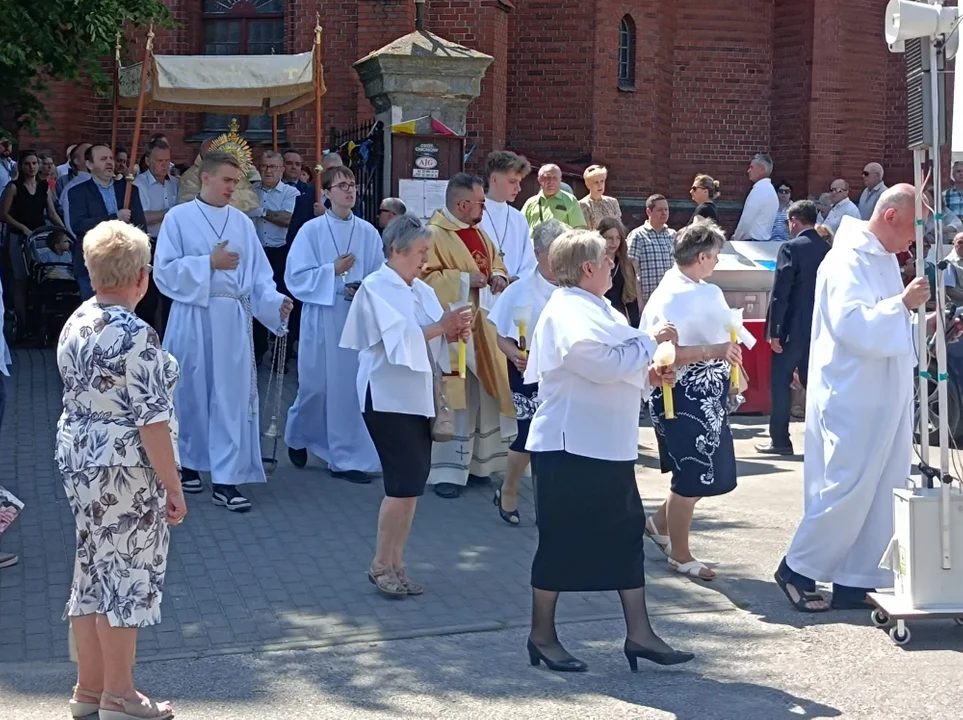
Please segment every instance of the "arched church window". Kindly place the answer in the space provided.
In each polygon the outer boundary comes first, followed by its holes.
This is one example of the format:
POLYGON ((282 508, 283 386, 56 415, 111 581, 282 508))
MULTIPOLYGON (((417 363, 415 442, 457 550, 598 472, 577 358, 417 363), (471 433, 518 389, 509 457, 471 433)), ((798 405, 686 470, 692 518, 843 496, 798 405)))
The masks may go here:
POLYGON ((635 89, 635 83, 636 26, 630 15, 624 15, 620 22, 619 31, 618 64, 618 86, 622 89, 635 89))

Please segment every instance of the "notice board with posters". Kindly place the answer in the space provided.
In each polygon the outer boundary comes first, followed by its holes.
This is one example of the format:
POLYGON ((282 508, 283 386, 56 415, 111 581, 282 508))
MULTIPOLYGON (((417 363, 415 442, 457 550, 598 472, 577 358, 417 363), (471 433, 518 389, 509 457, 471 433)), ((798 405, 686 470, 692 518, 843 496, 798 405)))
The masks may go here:
POLYGON ((464 138, 444 135, 417 135, 396 133, 391 136, 391 194, 398 198, 400 191, 399 184, 401 180, 440 181, 445 182, 457 173, 462 171, 464 166, 464 138))

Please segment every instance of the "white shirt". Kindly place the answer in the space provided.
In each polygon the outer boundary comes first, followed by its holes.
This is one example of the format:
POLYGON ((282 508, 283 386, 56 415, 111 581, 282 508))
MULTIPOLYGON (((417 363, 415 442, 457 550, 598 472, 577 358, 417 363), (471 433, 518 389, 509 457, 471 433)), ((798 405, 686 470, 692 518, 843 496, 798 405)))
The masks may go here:
POLYGON ((259 182, 253 185, 253 189, 261 202, 260 215, 252 217, 261 244, 266 248, 272 248, 283 247, 286 243, 288 227, 282 227, 268 221, 264 216, 265 211, 269 211, 293 213, 297 199, 300 194, 295 187, 280 182, 274 188, 268 189, 259 182))
POLYGON ((651 336, 628 325, 626 319, 607 301, 579 288, 559 288, 551 295, 534 330, 524 382, 539 383, 540 405, 531 423, 526 449, 532 452, 564 451, 584 457, 618 461, 635 461, 638 456, 638 417, 643 393, 649 394, 648 370, 656 344, 651 336))
POLYGON ((834 235, 837 231, 843 218, 847 216, 853 217, 857 220, 861 220, 860 210, 856 204, 847 197, 835 204, 826 216, 822 224, 824 224, 831 229, 834 235))
POLYGON ((487 318, 495 327, 498 335, 519 341, 519 326, 515 323, 516 310, 523 308, 529 309, 526 331, 529 343, 542 312, 557 286, 546 280, 536 268, 527 275, 512 284, 497 296, 487 318))
POLYGON ((877 204, 881 196, 888 188, 882 181, 872 188, 864 188, 859 199, 858 206, 861 219, 867 221, 870 219, 877 204))
POLYGON ((733 240, 746 240, 767 241, 771 239, 772 231, 779 206, 778 196, 770 178, 766 177, 759 180, 754 184, 744 204, 743 211, 738 225, 731 238, 733 240))
POLYGON ((449 370, 447 344, 443 334, 426 343, 422 328, 438 321, 444 312, 432 288, 417 278, 409 285, 386 263, 364 279, 350 306, 340 341, 340 347, 359 351, 359 367, 356 384, 359 402, 363 412, 367 393, 370 387, 372 410, 434 417, 432 358, 436 359, 443 374, 449 370), (427 353, 430 344, 432 359, 427 353))
MULTIPOLYGON (((155 212, 168 210, 177 204, 177 196, 179 185, 179 180, 170 176, 162 183, 156 179, 152 172, 148 171, 137 175, 133 185, 138 189, 140 201, 145 212, 155 212)), ((148 235, 156 239, 163 221, 147 225, 148 235)))
POLYGON ((485 208, 480 225, 483 231, 488 235, 502 259, 511 278, 521 278, 531 273, 537 264, 527 221, 521 212, 507 203, 494 201, 489 198, 486 202, 485 208))
POLYGON ((58 165, 56 169, 57 169, 58 175, 66 175, 70 168, 69 158, 68 161, 62 164, 58 165))

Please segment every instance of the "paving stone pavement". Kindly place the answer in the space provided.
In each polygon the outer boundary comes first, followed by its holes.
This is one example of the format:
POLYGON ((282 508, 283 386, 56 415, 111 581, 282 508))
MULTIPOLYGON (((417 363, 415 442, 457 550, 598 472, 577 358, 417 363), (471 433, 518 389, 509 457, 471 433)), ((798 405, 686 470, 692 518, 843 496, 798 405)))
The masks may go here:
MULTIPOLYGON (((244 489, 255 509, 238 516, 211 505, 209 493, 187 496, 189 515, 184 524, 173 531, 162 610, 163 623, 139 632, 138 661, 204 655, 499 628, 526 624, 530 613, 529 569, 537 538, 530 486, 526 484, 521 499, 522 526, 513 529, 502 522, 492 504, 492 487, 472 488, 458 500, 441 500, 429 492, 419 504, 406 556, 411 575, 429 588, 425 596, 392 602, 378 596, 364 574, 374 552, 377 510, 384 494, 380 482, 359 486, 331 478, 314 457, 304 471, 292 467, 280 442, 278 468, 267 484, 244 489)), ((52 350, 16 350, 8 390, 7 408, 0 440, 0 482, 26 503, 22 515, 1 539, 3 550, 20 555, 20 565, 0 571, 0 663, 67 660, 67 624, 61 620, 73 568, 74 524, 52 455, 57 419, 61 411, 61 385, 52 350)), ((704 592, 688 581, 667 574, 664 563, 649 562, 647 570, 652 615, 728 610, 733 607, 725 598, 704 592)), ((564 594, 559 606, 559 621, 621 617, 617 593, 564 594)), ((297 390, 294 372, 285 380, 283 402, 285 411, 297 390)), ((649 559, 662 557, 648 544, 649 559)), ((262 370, 262 402, 268 373, 262 370)))

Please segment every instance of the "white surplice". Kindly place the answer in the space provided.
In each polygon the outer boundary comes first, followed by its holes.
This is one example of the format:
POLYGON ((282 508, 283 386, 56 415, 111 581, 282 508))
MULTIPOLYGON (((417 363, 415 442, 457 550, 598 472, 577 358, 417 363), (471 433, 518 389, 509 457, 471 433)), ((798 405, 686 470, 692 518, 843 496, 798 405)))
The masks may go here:
MULTIPOLYGON (((488 235, 502 259, 510 278, 524 278, 534 271, 537 264, 528 223, 520 211, 505 202, 496 202, 488 197, 480 226, 483 231, 488 235)), ((479 306, 490 311, 496 299, 488 286, 479 290, 479 306)))
POLYGON ((914 318, 901 301, 903 286, 895 255, 887 252, 862 221, 844 217, 832 246, 818 272, 807 395, 804 474, 805 512, 786 556, 790 569, 814 580, 861 588, 892 587, 893 572, 877 567, 893 533, 893 489, 905 487, 911 466, 913 381, 916 353, 914 346, 914 318))
POLYGON ((236 485, 266 481, 261 459, 258 401, 253 358, 252 316, 273 331, 281 328, 280 309, 285 297, 276 289, 271 268, 249 218, 231 206, 219 208, 194 200, 170 209, 163 220, 157 242, 153 273, 159 290, 173 301, 163 345, 180 363, 181 377, 174 395, 180 423, 179 447, 182 465, 195 470, 210 472, 214 484, 236 485), (227 250, 240 254, 240 263, 235 270, 212 270, 209 256, 220 241, 228 240, 227 250))
POLYGON ((557 286, 546 280, 538 270, 537 266, 528 274, 512 284, 496 297, 494 304, 487 318, 495 327, 498 335, 519 341, 519 328, 515 323, 515 309, 527 306, 532 309, 527 328, 529 342, 543 309, 557 286))
POLYGON ((624 316, 613 308, 610 302, 579 288, 557 288, 546 305, 534 330, 524 382, 539 383, 540 404, 532 421, 526 447, 531 452, 565 451, 584 457, 617 461, 636 460, 638 456, 638 421, 642 397, 650 392, 648 370, 656 345, 653 337, 630 326, 624 316))
POLYGON ((335 472, 356 471, 371 473, 380 472, 380 463, 373 443, 364 424, 355 390, 359 367, 357 350, 340 347, 340 341, 351 304, 344 296, 345 283, 360 282, 384 264, 383 242, 376 229, 369 223, 351 214, 343 221, 330 212, 313 219, 303 226, 292 243, 286 266, 285 281, 287 288, 302 304, 298 361, 298 394, 288 414, 284 442, 292 449, 306 449, 326 462, 330 470, 335 472), (333 267, 338 256, 353 254, 356 261, 343 279, 333 267))
POLYGON ((418 278, 409 285, 389 265, 385 265, 366 277, 350 305, 340 345, 359 352, 359 368, 356 385, 359 404, 363 410, 369 388, 374 411, 419 415, 435 417, 432 360, 435 359, 442 373, 449 370, 448 347, 443 334, 426 343, 423 328, 440 320, 444 312, 433 289, 418 278), (431 359, 427 353, 430 345, 431 359))

